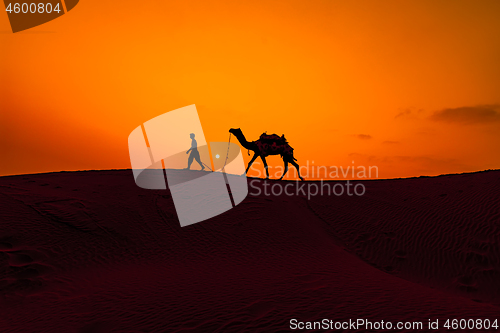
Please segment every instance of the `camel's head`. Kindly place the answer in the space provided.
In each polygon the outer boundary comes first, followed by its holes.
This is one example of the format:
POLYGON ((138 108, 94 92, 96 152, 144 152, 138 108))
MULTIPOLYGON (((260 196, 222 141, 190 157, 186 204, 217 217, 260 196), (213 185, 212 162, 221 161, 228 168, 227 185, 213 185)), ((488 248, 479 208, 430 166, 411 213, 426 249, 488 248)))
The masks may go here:
POLYGON ((240 128, 232 128, 228 131, 234 135, 241 134, 242 132, 240 128))

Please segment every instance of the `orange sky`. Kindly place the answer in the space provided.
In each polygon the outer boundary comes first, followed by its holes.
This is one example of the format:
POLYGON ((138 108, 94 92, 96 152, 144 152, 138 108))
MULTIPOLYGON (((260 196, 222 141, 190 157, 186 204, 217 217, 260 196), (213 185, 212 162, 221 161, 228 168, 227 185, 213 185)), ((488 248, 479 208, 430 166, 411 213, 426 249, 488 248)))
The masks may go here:
MULTIPOLYGON (((196 103, 207 141, 226 141, 230 127, 241 127, 249 140, 256 140, 261 132, 284 134, 294 148, 299 164, 311 163, 330 166, 377 165, 380 178, 404 177, 481 170, 500 167, 500 1, 289 1, 173 1, 85 0, 66 15, 38 27, 15 34, 11 33, 6 13, 0 15, 0 175, 70 170, 130 168, 127 143, 128 134, 142 123, 165 112, 196 103)), ((269 157, 269 165, 281 165, 280 157, 269 157)))

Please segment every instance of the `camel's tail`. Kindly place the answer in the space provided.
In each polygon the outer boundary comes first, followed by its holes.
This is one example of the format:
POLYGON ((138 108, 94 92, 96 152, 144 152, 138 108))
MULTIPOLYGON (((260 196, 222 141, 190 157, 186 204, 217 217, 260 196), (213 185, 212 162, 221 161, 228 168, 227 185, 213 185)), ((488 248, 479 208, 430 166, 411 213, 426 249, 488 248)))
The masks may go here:
POLYGON ((297 161, 296 157, 295 159, 293 152, 294 150, 287 142, 287 145, 290 149, 290 154, 294 161, 297 161))

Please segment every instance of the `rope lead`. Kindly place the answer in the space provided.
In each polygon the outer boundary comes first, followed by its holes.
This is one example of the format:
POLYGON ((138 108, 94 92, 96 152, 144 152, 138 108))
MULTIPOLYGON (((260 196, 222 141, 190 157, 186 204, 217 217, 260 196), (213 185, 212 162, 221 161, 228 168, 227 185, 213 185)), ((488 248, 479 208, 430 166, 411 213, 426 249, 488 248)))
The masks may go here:
POLYGON ((223 172, 225 172, 225 166, 226 166, 229 154, 230 145, 231 137, 231 133, 232 135, 231 131, 229 135, 228 147, 226 155, 226 157, 224 165, 222 169, 223 172))

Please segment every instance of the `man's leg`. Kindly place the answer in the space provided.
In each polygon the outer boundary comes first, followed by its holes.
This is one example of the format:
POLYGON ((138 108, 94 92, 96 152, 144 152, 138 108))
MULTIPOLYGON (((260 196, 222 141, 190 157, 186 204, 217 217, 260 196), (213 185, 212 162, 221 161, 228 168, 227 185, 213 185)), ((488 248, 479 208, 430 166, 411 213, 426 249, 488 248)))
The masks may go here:
POLYGON ((201 159, 199 153, 195 156, 196 161, 199 163, 199 164, 201 168, 201 170, 205 170, 203 169, 205 168, 201 161, 201 159))
POLYGON ((188 165, 187 169, 190 169, 190 167, 193 161, 194 157, 192 152, 191 152, 188 159, 188 165))

